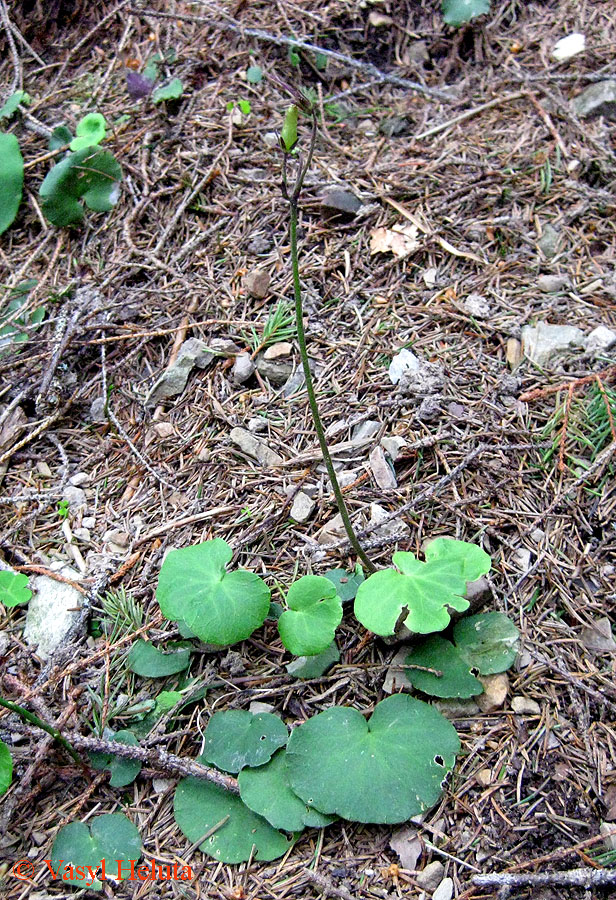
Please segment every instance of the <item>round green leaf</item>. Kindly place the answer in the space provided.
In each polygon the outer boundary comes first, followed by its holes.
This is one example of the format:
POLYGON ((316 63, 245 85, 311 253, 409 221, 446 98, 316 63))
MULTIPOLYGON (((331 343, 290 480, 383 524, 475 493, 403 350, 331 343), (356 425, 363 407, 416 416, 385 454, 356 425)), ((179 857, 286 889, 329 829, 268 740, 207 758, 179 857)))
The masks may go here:
POLYGON ((285 751, 281 749, 277 751, 268 763, 258 768, 243 768, 238 777, 241 799, 251 810, 264 818, 275 828, 291 832, 301 832, 304 827, 324 827, 332 822, 333 818, 322 814, 305 804, 290 788, 287 777, 285 751))
POLYGON ((458 650, 448 641, 438 636, 432 636, 415 648, 406 658, 406 665, 426 667, 440 672, 441 676, 417 669, 405 669, 405 675, 415 688, 429 695, 442 698, 469 698, 483 693, 482 683, 470 673, 471 666, 465 662, 458 650))
POLYGON ((324 573, 324 577, 329 579, 335 585, 337 593, 343 603, 350 601, 355 599, 360 584, 364 582, 365 578, 361 564, 356 564, 354 572, 350 573, 341 568, 332 569, 324 573))
POLYGON ((14 134, 0 133, 0 234, 7 230, 15 219, 21 202, 24 177, 23 160, 18 141, 14 134))
POLYGON ((204 750, 199 759, 210 763, 227 772, 236 773, 246 766, 260 766, 267 762, 278 748, 285 745, 288 739, 288 729, 279 717, 269 713, 254 714, 243 710, 229 710, 215 713, 208 724, 205 734, 204 750))
POLYGON ((18 573, 5 570, 0 571, 0 602, 6 607, 13 607, 18 605, 27 603, 32 597, 32 592, 28 587, 28 576, 22 573, 18 573))
POLYGON ((344 707, 335 707, 318 714, 293 731, 286 750, 288 780, 293 791, 307 804, 326 814, 336 814, 349 820, 370 823, 393 823, 402 822, 434 805, 440 796, 445 777, 453 765, 461 744, 454 727, 433 707, 407 695, 398 694, 381 701, 367 722, 358 710, 344 707))
POLYGON ((508 669, 514 663, 518 650, 520 632, 513 622, 506 616, 498 612, 489 612, 461 619, 454 628, 453 637, 458 651, 469 667, 476 668, 481 675, 497 674, 508 669))
POLYGON ((428 543, 425 552, 426 562, 420 562, 411 552, 398 552, 393 554, 392 560, 397 569, 385 569, 372 575, 358 588, 354 609, 356 617, 368 630, 382 636, 393 635, 399 620, 412 632, 425 634, 445 629, 451 619, 447 607, 460 611, 466 610, 470 604, 464 597, 467 583, 474 581, 490 570, 490 556, 476 545, 452 539, 440 538, 428 543))
POLYGON ((190 650, 183 648, 175 649, 170 652, 164 653, 154 647, 151 643, 140 639, 131 648, 127 657, 127 667, 134 673, 141 676, 150 678, 165 677, 185 670, 190 662, 190 650))
POLYGON ((189 841, 194 842, 202 838, 212 829, 213 833, 206 837, 198 847, 202 852, 221 862, 228 863, 244 862, 251 857, 264 861, 270 861, 284 855, 293 843, 293 839, 272 828, 267 821, 249 810, 239 797, 209 782, 186 777, 177 785, 174 801, 174 815, 179 828, 189 841))
POLYGON ((250 66, 246 71, 246 79, 248 83, 253 84, 258 84, 262 81, 263 75, 261 68, 258 66, 250 66))
POLYGON ((130 877, 130 862, 139 860, 142 850, 141 838, 137 829, 127 817, 119 813, 98 816, 87 824, 79 822, 72 823, 60 829, 51 850, 51 864, 57 877, 78 887, 88 886, 91 890, 101 890, 102 884, 97 879, 91 884, 86 884, 91 880, 88 866, 95 872, 101 864, 101 860, 105 860, 106 876, 118 877, 118 864, 117 860, 121 860, 121 874, 124 879, 130 877))
POLYGON ((83 117, 78 124, 76 130, 76 137, 70 141, 70 150, 77 151, 97 145, 105 138, 106 132, 106 123, 104 118, 101 114, 95 113, 90 113, 83 117))
POLYGON ((333 642, 336 629, 342 619, 342 603, 336 592, 336 588, 330 580, 322 576, 307 575, 292 584, 287 595, 287 604, 289 608, 279 617, 278 626, 281 639, 286 648, 296 656, 320 654, 333 642))
POLYGON ((340 659, 340 653, 334 641, 330 646, 320 653, 315 655, 305 656, 301 656, 294 660, 285 667, 289 674, 300 679, 308 679, 317 678, 324 674, 327 669, 340 659))
MULTIPOLYGON (((116 756, 112 753, 103 753, 93 752, 89 754, 92 767, 98 770, 108 769, 111 773, 109 784, 113 787, 123 787, 133 782, 141 770, 142 764, 139 760, 135 760, 116 756)), ((112 740, 125 745, 138 746, 138 740, 132 732, 127 730, 122 730, 113 735, 112 740)))
POLYGON ((466 24, 476 17, 490 11, 490 0, 442 0, 442 12, 443 18, 446 24, 456 27, 466 24))
POLYGON ((232 556, 232 550, 226 542, 218 538, 200 544, 172 551, 167 555, 161 569, 156 596, 164 616, 174 621, 182 620, 195 635, 205 642, 220 645, 229 645, 248 638, 264 622, 269 610, 270 590, 256 574, 241 569, 229 573, 224 569, 232 556))
POLYGON ((173 78, 169 83, 154 90, 152 95, 152 99, 155 104, 165 101, 177 99, 183 95, 183 84, 179 78, 173 78))
POLYGON ((119 196, 119 183, 122 177, 121 168, 112 154, 89 146, 67 156, 51 169, 45 178, 39 190, 43 212, 52 224, 59 226, 73 225, 82 220, 84 213, 80 200, 84 201, 89 208, 95 211, 108 211, 115 205, 119 196))
POLYGON ((0 740, 0 796, 7 792, 12 780, 12 773, 13 769, 11 753, 8 747, 4 742, 0 740))

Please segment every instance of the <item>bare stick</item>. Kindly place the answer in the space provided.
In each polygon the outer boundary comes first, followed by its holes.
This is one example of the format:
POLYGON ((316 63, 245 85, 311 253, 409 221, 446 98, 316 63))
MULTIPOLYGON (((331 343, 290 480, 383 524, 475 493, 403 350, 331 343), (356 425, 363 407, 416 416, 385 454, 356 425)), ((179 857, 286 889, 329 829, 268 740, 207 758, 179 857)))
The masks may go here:
POLYGON ((445 122, 430 128, 414 136, 414 140, 421 140, 439 133, 448 129, 486 110, 513 100, 520 99, 526 95, 526 91, 518 91, 492 100, 466 111, 455 117, 445 122))
POLYGON ((616 870, 610 869, 578 868, 573 870, 541 873, 499 874, 497 873, 473 876, 473 881, 476 886, 502 888, 555 885, 561 886, 580 887, 586 889, 596 886, 616 885, 616 870))
POLYGON ((5 99, 7 99, 18 89, 22 79, 21 64, 13 36, 12 29, 7 7, 5 0, 0 0, 0 18, 5 31, 7 41, 10 50, 13 67, 13 79, 5 99))
POLYGON ((275 35, 257 28, 245 27, 235 20, 224 21, 220 18, 213 18, 160 12, 153 10, 139 10, 129 6, 127 11, 135 16, 146 17, 165 18, 177 21, 184 21, 207 25, 218 30, 229 31, 281 46, 288 46, 324 56, 338 61, 349 67, 362 71, 378 82, 385 82, 451 103, 452 98, 444 92, 423 85, 414 81, 381 71, 374 65, 361 62, 337 51, 333 51, 302 40, 275 35))

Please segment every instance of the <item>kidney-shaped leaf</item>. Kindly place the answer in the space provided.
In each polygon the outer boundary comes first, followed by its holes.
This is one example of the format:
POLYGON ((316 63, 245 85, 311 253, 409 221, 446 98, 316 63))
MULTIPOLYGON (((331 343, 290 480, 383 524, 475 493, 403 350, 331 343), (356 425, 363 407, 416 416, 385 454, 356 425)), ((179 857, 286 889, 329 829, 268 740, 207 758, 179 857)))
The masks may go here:
POLYGON ((238 779, 241 799, 251 810, 264 818, 275 828, 291 832, 301 832, 304 827, 324 827, 333 821, 333 817, 327 816, 308 806, 290 789, 287 776, 285 750, 278 750, 268 763, 258 768, 244 768, 240 773, 238 779))
POLYGON ((28 587, 28 576, 22 573, 18 573, 6 570, 0 571, 0 603, 7 607, 12 607, 26 603, 32 598, 32 592, 28 587))
POLYGON ((156 648, 151 643, 140 639, 131 648, 127 657, 127 667, 134 673, 143 677, 153 678, 164 677, 186 670, 190 662, 190 650, 183 648, 175 649, 168 653, 164 653, 156 648))
POLYGON ((84 214, 83 207, 79 201, 83 200, 89 208, 95 211, 109 211, 117 202, 119 195, 119 183, 122 177, 121 168, 111 153, 91 147, 87 147, 70 154, 52 168, 45 178, 39 190, 43 212, 52 224, 59 226, 66 226, 80 222, 84 214))
POLYGON ((391 560, 398 569, 386 569, 371 575, 358 589, 354 609, 357 618, 369 631, 385 636, 394 634, 398 621, 404 614, 403 623, 412 632, 424 634, 443 630, 449 624, 450 616, 447 606, 459 611, 467 610, 469 603, 464 597, 467 583, 474 581, 490 570, 490 556, 477 546, 466 542, 445 538, 439 538, 427 544, 425 552, 426 562, 421 562, 410 552, 395 552, 391 560))
POLYGON ((2 796, 8 789, 11 783, 13 767, 11 754, 9 748, 4 742, 0 740, 0 796, 2 796))
POLYGON ((183 833, 192 843, 211 832, 198 847, 202 852, 223 863, 237 863, 245 861, 252 857, 266 862, 275 859, 286 853, 292 844, 293 839, 272 828, 268 822, 247 808, 239 797, 211 783, 187 777, 178 783, 174 800, 174 814, 176 822, 183 833))
POLYGON ((483 684, 470 673, 471 665, 465 662, 457 648, 448 641, 439 636, 432 636, 414 649, 406 658, 406 665, 425 667, 421 669, 410 668, 405 670, 406 676, 415 688, 427 694, 442 698, 467 698, 481 694, 483 690, 483 684), (435 670, 430 672, 425 669, 435 670))
MULTIPOLYGON (((117 756, 112 753, 105 753, 93 752, 89 754, 92 767, 97 770, 108 769, 111 774, 109 784, 113 787, 123 787, 133 782, 143 767, 141 761, 117 756)), ((138 741, 135 735, 130 730, 122 730, 114 734, 112 740, 125 745, 138 746, 138 741)))
POLYGON ((506 670, 514 663, 517 654, 520 634, 518 628, 507 616, 498 612, 489 612, 462 619, 454 628, 453 636, 457 649, 468 666, 476 668, 481 675, 497 674, 506 670))
POLYGON ((337 593, 343 604, 354 599, 360 584, 364 582, 365 578, 361 565, 357 562, 354 572, 351 573, 341 568, 332 569, 324 573, 324 577, 331 581, 335 585, 337 593))
POLYGON ((22 196, 24 176, 23 160, 18 141, 14 134, 0 133, 0 234, 7 230, 15 220, 22 196))
POLYGON ((169 83, 154 90, 152 97, 153 103, 158 103, 165 101, 177 99, 183 95, 183 84, 179 78, 173 78, 169 83))
MULTIPOLYGON (((130 874, 130 860, 136 861, 141 857, 142 847, 139 832, 126 816, 120 813, 100 815, 87 824, 79 822, 72 823, 60 829, 52 847, 51 856, 51 863, 54 870, 63 881, 83 888, 89 879, 88 866, 96 871, 104 858, 106 862, 106 875, 118 876, 118 860, 122 860, 121 873, 123 878, 128 878, 130 874)), ((87 886, 92 890, 101 890, 102 884, 96 879, 93 884, 87 886)))
POLYGON ((228 772, 236 773, 246 766, 260 766, 267 762, 278 748, 285 745, 288 739, 287 727, 279 717, 269 713, 254 714, 244 710, 229 710, 215 713, 210 720, 205 733, 204 749, 200 759, 228 772))
POLYGON ((98 113, 91 113, 84 116, 77 125, 76 132, 76 137, 71 140, 70 148, 73 152, 97 145, 105 138, 106 132, 106 123, 104 117, 98 113))
POLYGON ((354 708, 334 707, 315 716, 293 731, 286 752, 288 780, 293 791, 307 804, 326 814, 336 814, 346 819, 368 823, 395 823, 404 821, 434 805, 441 794, 444 778, 453 766, 460 742, 454 727, 434 707, 406 695, 398 694, 381 701, 368 721, 354 708))
POLYGON ((156 596, 164 616, 174 621, 182 620, 195 635, 205 642, 220 645, 229 645, 248 638, 264 622, 269 610, 270 590, 256 574, 243 570, 227 572, 225 568, 232 558, 232 548, 223 540, 218 538, 200 544, 171 551, 167 556, 161 569, 156 596))
POLYGON ((279 617, 278 626, 281 639, 286 648, 296 656, 318 654, 325 650, 333 641, 336 629, 342 618, 342 603, 336 592, 336 586, 326 577, 311 575, 307 575, 292 584, 287 595, 287 604, 289 608, 279 617))
POLYGON ((466 24, 474 18, 490 11, 490 0, 442 0, 442 13, 444 21, 449 25, 456 27, 466 24))

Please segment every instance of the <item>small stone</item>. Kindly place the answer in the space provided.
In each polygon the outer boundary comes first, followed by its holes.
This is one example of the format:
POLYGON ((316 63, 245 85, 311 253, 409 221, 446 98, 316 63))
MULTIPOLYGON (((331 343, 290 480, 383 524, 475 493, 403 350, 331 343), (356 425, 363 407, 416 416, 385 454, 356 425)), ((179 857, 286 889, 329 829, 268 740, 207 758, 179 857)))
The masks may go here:
POLYGON ((515 338, 508 338, 506 344, 506 360, 512 371, 515 371, 520 365, 522 358, 522 350, 521 343, 515 338))
POLYGON ((33 842, 36 846, 40 846, 45 843, 48 839, 48 834, 38 831, 29 832, 33 842))
POLYGON ((116 529, 106 531, 104 537, 104 541, 108 543, 112 543, 124 550, 128 545, 130 541, 130 535, 124 531, 116 529))
POLYGON ((231 374, 232 379, 235 384, 242 384, 249 380, 253 375, 256 369, 256 367, 249 353, 240 353, 235 359, 231 374))
POLYGON ((389 694, 396 693, 402 690, 413 690, 413 686, 407 675, 407 671, 404 667, 406 663, 406 659, 411 649, 411 645, 403 645, 396 653, 392 659, 386 671, 382 689, 384 693, 389 694))
POLYGON ((256 437, 248 431, 242 428, 236 427, 231 430, 229 437, 232 442, 236 444, 243 452, 255 459, 264 467, 268 467, 280 465, 283 461, 281 457, 274 451, 262 440, 256 437))
POLYGON ((268 425, 267 419, 261 416, 251 417, 248 421, 248 430, 252 433, 259 433, 267 431, 268 425))
POLYGON ((4 655, 8 649, 10 643, 10 639, 8 634, 4 631, 0 631, 0 656, 4 655))
POLYGON ((538 240, 537 245, 546 258, 552 258, 556 256, 558 252, 560 239, 560 233, 549 223, 544 226, 541 238, 538 240))
POLYGON ((85 508, 87 504, 85 492, 81 488, 68 484, 70 485, 65 486, 63 493, 63 499, 67 501, 72 512, 76 512, 85 508))
POLYGON ((547 274, 539 277, 537 281, 537 286, 539 290, 545 293, 555 293, 561 291, 569 286, 569 278, 565 275, 555 275, 547 274))
POLYGON ((90 532, 87 528, 81 527, 79 528, 75 528, 72 533, 75 538, 83 542, 89 542, 91 537, 90 532))
POLYGON ((84 472, 78 472, 69 478, 69 483, 76 487, 80 487, 85 484, 89 483, 90 477, 88 473, 84 472))
POLYGON ((443 879, 445 868, 441 862, 437 860, 430 863, 416 876, 416 882, 420 888, 432 891, 436 890, 441 883, 443 879))
POLYGON ((452 719, 467 718, 471 719, 477 716, 479 708, 474 699, 454 698, 449 699, 443 699, 435 701, 436 708, 448 719, 452 719))
POLYGON ((152 780, 152 786, 155 793, 164 793, 170 789, 175 783, 173 779, 166 778, 160 777, 154 777, 152 780))
POLYGON ((412 122, 405 116, 389 116, 381 121, 379 125, 379 132, 387 137, 395 137, 407 134, 409 133, 412 122))
POLYGON ((303 388, 305 383, 305 377, 302 368, 298 367, 288 378, 284 384, 281 391, 282 396, 286 398, 290 397, 303 388))
POLYGON ((82 517, 82 526, 87 529, 94 529, 96 524, 96 520, 94 516, 82 517))
POLYGON ((319 544, 324 545, 334 542, 345 536, 346 532, 342 518, 338 513, 323 526, 317 534, 316 539, 319 544))
POLYGON ((275 706, 269 703, 258 701, 252 701, 249 706, 249 712, 255 715, 259 714, 268 713, 275 713, 275 706))
POLYGON ((600 824, 600 834, 604 837, 603 844, 607 850, 616 850, 616 825, 605 822, 600 824))
POLYGON ((277 342, 266 349, 263 354, 263 358, 267 360, 273 360, 291 356, 293 352, 293 345, 288 342, 277 342))
POLYGON ((397 482, 395 474, 392 467, 387 463, 382 447, 379 445, 374 448, 370 454, 369 459, 371 470, 378 487, 382 490, 391 490, 397 488, 397 482))
POLYGON ((321 197, 321 206, 331 212, 354 216, 362 206, 362 202, 351 191, 338 188, 328 188, 323 193, 321 197))
POLYGON ((581 636, 581 642, 586 649, 593 653, 616 653, 616 643, 613 636, 611 622, 608 617, 602 617, 597 619, 589 626, 582 629, 581 636))
POLYGON ((406 440, 402 437, 398 435, 396 435, 381 437, 381 445, 393 463, 399 458, 404 448, 407 444, 406 440))
POLYGON ((358 445, 364 443, 374 437, 381 427, 381 423, 375 420, 368 419, 354 426, 351 433, 351 443, 358 445))
POLYGON ((489 786, 492 782, 492 773, 490 768, 481 768, 477 773, 475 777, 477 782, 480 786, 485 787, 489 786))
MULTIPOLYGON (((228 358, 236 356, 242 349, 232 340, 228 338, 213 338, 209 343, 210 349, 218 356, 228 358)), ((197 359, 195 364, 202 369, 203 367, 200 363, 199 359, 197 359)))
POLYGON ((175 362, 158 377, 148 394, 145 401, 146 406, 156 405, 161 401, 181 394, 185 389, 190 373, 195 366, 204 369, 215 360, 216 355, 205 342, 196 338, 190 338, 181 345, 175 362))
POLYGON ((429 61, 430 58, 428 50, 428 46, 426 42, 422 40, 418 40, 409 42, 407 49, 407 56, 411 64, 422 64, 429 61))
POLYGON ((531 564, 531 551, 525 548, 517 548, 512 555, 512 561, 523 575, 530 570, 531 564))
POLYGON ((616 119, 616 80, 609 80, 593 83, 572 101, 572 106, 576 115, 582 118, 592 117, 602 115, 609 119, 616 119))
POLYGON ((606 351, 612 347, 616 342, 616 332, 602 325, 593 329, 587 337, 585 341, 585 348, 587 352, 598 354, 606 351))
POLYGON ((160 439, 167 439, 176 435, 176 431, 174 426, 170 422, 160 421, 153 425, 151 431, 160 439))
POLYGON ((34 592, 27 609, 24 637, 26 643, 37 648, 35 653, 45 661, 63 641, 78 618, 83 599, 81 593, 69 584, 57 581, 47 576, 38 576, 30 579, 30 586, 34 592))
POLYGON ((444 387, 445 381, 444 372, 439 365, 415 358, 418 364, 406 369, 399 381, 399 389, 402 394, 408 394, 422 397, 426 397, 439 392, 444 387))
POLYGON ((278 149, 280 146, 280 140, 279 135, 275 132, 266 132, 263 136, 263 140, 266 145, 269 149, 278 149))
POLYGON ((454 884, 452 878, 444 878, 432 895, 432 900, 450 900, 453 896, 454 884))
MULTIPOLYGON (((293 373, 293 364, 285 360, 269 360, 265 359, 264 354, 260 353, 257 357, 256 362, 256 366, 259 374, 278 386, 285 385, 290 377, 293 373)), ((302 378, 303 380, 303 374, 299 369, 302 378)))
POLYGON ((524 354, 533 362, 542 367, 546 366, 552 362, 560 355, 576 347, 584 346, 585 337, 582 331, 577 327, 568 325, 551 325, 541 321, 535 326, 523 326, 522 331, 522 341, 524 354))
POLYGON ((491 595, 491 591, 489 582, 485 575, 472 582, 468 582, 464 596, 469 603, 469 609, 467 612, 477 610, 487 598, 491 595))
POLYGON ((257 255, 263 255, 268 253, 273 246, 273 242, 271 238, 268 238, 262 235, 257 235, 248 243, 247 248, 248 252, 257 255))
POLYGON ((515 696, 511 702, 511 709, 517 714, 532 716, 541 714, 541 707, 536 701, 526 697, 520 696, 515 696))
POLYGON ((383 520, 389 516, 389 512, 377 503, 370 503, 370 525, 381 525, 375 532, 375 536, 381 537, 388 536, 394 538, 400 538, 409 534, 410 528, 403 520, 394 518, 382 524, 383 520))
POLYGON ((295 521, 299 523, 304 523, 309 519, 313 512, 316 505, 315 501, 303 491, 299 491, 294 497, 290 513, 290 517, 295 521))
POLYGON ((477 704, 482 712, 486 713, 501 708, 504 704, 508 693, 509 681, 505 672, 500 674, 484 676, 478 676, 484 688, 484 692, 475 698, 477 704))
POLYGON ((98 397, 91 404, 89 413, 92 421, 98 423, 103 423, 107 422, 106 407, 106 400, 102 397, 98 397))
POLYGON ((472 292, 463 302, 463 307, 468 314, 476 318, 485 319, 490 316, 491 308, 489 302, 481 295, 472 292))
POLYGON ((255 269, 245 275, 243 284, 247 292, 253 297, 257 299, 263 299, 268 296, 270 285, 270 276, 268 271, 264 269, 255 269))
POLYGON ((497 388, 499 396, 514 396, 519 392, 520 386, 520 379, 505 372, 499 379, 497 388))
POLYGON ((433 422, 438 420, 442 414, 442 410, 438 400, 434 397, 430 396, 423 399, 417 411, 416 415, 418 420, 424 422, 433 422))
POLYGON ((43 461, 38 461, 36 467, 38 475, 44 478, 51 478, 52 474, 51 470, 48 464, 43 461))
POLYGON ((455 402, 450 402, 447 407, 447 412, 450 417, 456 419, 464 419, 467 415, 466 407, 459 403, 455 402))
POLYGON ((388 374, 390 379, 393 384, 398 384, 403 375, 408 371, 417 369, 419 365, 419 359, 408 349, 404 348, 397 354, 393 358, 388 369, 388 374))

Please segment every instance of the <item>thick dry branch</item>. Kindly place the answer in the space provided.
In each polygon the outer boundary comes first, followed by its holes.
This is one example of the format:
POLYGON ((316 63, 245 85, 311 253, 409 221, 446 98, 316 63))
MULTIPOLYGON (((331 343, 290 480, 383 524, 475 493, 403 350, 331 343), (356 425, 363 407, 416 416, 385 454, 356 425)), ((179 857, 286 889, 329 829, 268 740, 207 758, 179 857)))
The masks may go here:
POLYGON ((523 873, 515 874, 505 873, 501 874, 497 873, 473 876, 473 881, 476 886, 481 887, 507 888, 518 887, 536 887, 550 885, 577 887, 588 889, 595 886, 616 885, 616 869, 596 869, 587 867, 572 870, 541 873, 523 873))

